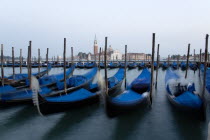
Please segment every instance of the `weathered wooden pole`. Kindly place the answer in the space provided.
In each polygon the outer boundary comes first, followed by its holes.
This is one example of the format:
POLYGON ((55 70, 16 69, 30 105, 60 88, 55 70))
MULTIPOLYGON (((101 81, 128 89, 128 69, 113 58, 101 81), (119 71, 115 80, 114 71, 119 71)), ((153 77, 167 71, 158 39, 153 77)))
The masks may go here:
POLYGON ((157 89, 157 82, 158 76, 159 62, 159 45, 158 43, 157 54, 157 63, 156 76, 155 88, 157 89))
POLYGON ((75 66, 74 65, 74 61, 73 63, 74 59, 73 52, 73 47, 71 47, 71 67, 75 66))
POLYGON ((40 64, 41 66, 40 61, 40 49, 38 49, 38 71, 40 74, 40 64))
POLYGON ((14 47, 12 47, 12 63, 13 67, 12 65, 13 71, 13 79, 15 79, 15 69, 14 64, 15 66, 14 55, 14 47))
POLYGON ((32 41, 29 41, 29 45, 28 52, 29 52, 28 57, 29 55, 28 60, 29 74, 28 73, 30 84, 30 88, 32 88, 32 84, 31 86, 32 82, 31 79, 32 81, 31 75, 32 77, 31 66, 31 53, 32 41))
POLYGON ((20 74, 22 74, 22 49, 20 49, 20 58, 19 59, 20 63, 19 68, 20 66, 20 74))
POLYGON ((177 55, 177 64, 179 70, 179 59, 180 55, 177 55))
POLYGON ((202 114, 201 114, 204 120, 206 119, 206 107, 207 105, 205 101, 205 95, 206 83, 206 79, 207 65, 207 61, 208 57, 207 59, 208 55, 207 57, 208 53, 208 40, 209 36, 210 35, 206 34, 205 49, 205 53, 204 68, 204 73, 203 82, 202 97, 203 103, 202 107, 203 111, 202 114))
POLYGON ((49 73, 48 68, 49 64, 48 59, 49 52, 49 48, 47 48, 46 60, 47 66, 47 76, 49 73))
POLYGON ((150 90, 150 102, 152 105, 152 100, 153 86, 153 79, 154 65, 154 59, 155 45, 155 33, 153 33, 152 40, 152 56, 151 61, 152 59, 151 66, 151 77, 150 90))
POLYGON ((101 48, 100 46, 99 53, 99 59, 98 66, 100 72, 100 62, 101 52, 101 48))
POLYGON ((169 61, 170 57, 170 55, 168 55, 168 67, 170 67, 169 61))
POLYGON ((201 64, 201 57, 202 49, 200 49, 200 53, 199 58, 200 56, 199 63, 199 76, 200 78, 200 74, 201 64))
POLYGON ((185 76, 185 80, 187 77, 188 70, 189 62, 189 58, 190 48, 190 44, 188 44, 188 49, 187 58, 186 71, 185 76))
POLYGON ((195 48, 194 50, 194 64, 196 63, 196 59, 195 52, 195 48))
POLYGON ((64 68, 64 91, 67 95, 67 91, 66 78, 66 38, 64 38, 64 49, 63 54, 64 68))
POLYGON ((127 56, 127 45, 125 45, 125 61, 124 59, 125 63, 124 68, 125 82, 125 86, 124 84, 125 88, 126 90, 127 84, 127 80, 126 76, 127 78, 126 74, 126 70, 127 56))
POLYGON ((104 56, 105 70, 105 92, 107 96, 108 94, 108 86, 107 73, 107 37, 105 37, 105 51, 104 56))
POLYGON ((1 78, 2 76, 1 83, 3 87, 4 85, 4 66, 3 65, 4 61, 3 48, 3 44, 1 44, 1 78))
POLYGON ((208 48, 208 40, 209 36, 207 33, 206 37, 205 48, 205 52, 204 65, 204 73, 203 86, 203 90, 202 94, 203 92, 202 97, 204 97, 206 85, 206 76, 207 66, 207 62, 208 48))

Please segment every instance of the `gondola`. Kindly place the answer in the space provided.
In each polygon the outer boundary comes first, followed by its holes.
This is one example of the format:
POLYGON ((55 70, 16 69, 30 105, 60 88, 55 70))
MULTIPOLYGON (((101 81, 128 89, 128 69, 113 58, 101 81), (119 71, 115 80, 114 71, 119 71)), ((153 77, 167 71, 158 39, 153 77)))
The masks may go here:
POLYGON ((162 69, 164 70, 168 68, 168 64, 169 63, 165 62, 162 64, 162 69))
POLYGON ((154 62, 154 69, 156 70, 158 67, 157 62, 154 62))
POLYGON ((139 69, 141 69, 145 68, 145 64, 146 63, 142 62, 138 65, 139 69))
POLYGON ((93 92, 91 88, 90 89, 90 84, 91 84, 93 79, 97 72, 97 68, 92 68, 94 69, 90 72, 82 76, 75 77, 75 79, 78 83, 80 79, 81 81, 81 77, 84 78, 85 82, 81 85, 77 87, 73 90, 70 88, 71 89, 67 89, 66 93, 62 90, 58 91, 56 94, 60 96, 47 97, 43 97, 43 94, 39 93, 37 98, 35 97, 33 98, 33 102, 34 102, 36 106, 38 106, 40 112, 45 115, 53 113, 56 113, 71 109, 71 108, 75 108, 85 106, 99 102, 99 95, 101 94, 102 90, 98 90, 93 92), (86 85, 87 86, 82 86, 82 85, 86 85))
POLYGON ((106 112, 109 117, 114 117, 122 113, 123 113, 148 105, 150 102, 149 98, 150 86, 150 80, 151 74, 147 68, 144 68, 141 73, 128 87, 124 92, 114 97, 108 96, 110 95, 105 94, 106 97, 105 98, 106 112))
MULTIPOLYGON (((20 87, 20 86, 22 87, 27 86, 28 82, 27 80, 28 78, 28 74, 15 74, 13 77, 13 75, 6 77, 4 77, 4 85, 10 85, 14 87, 20 87)), ((40 72, 35 73, 31 74, 34 76, 38 79, 48 73, 51 69, 51 65, 50 65, 47 67, 49 68, 40 72)), ((1 80, 0 82, 1 84, 1 80)))
POLYGON ((99 101, 99 95, 101 94, 102 90, 95 92, 91 92, 91 91, 84 88, 79 88, 79 89, 69 92, 66 93, 68 94, 64 94, 63 91, 60 91, 61 96, 51 97, 42 97, 38 92, 38 103, 35 105, 38 106, 39 110, 42 115, 46 115, 54 113, 56 113, 68 110, 73 108, 74 109, 79 107, 86 106, 100 102, 99 101))
POLYGON ((197 71, 197 64, 195 63, 190 63, 189 65, 190 69, 195 71, 196 69, 197 71))
POLYGON ((110 62, 108 65, 108 66, 110 69, 119 68, 119 64, 117 63, 110 62))
POLYGON ((101 62, 99 65, 100 68, 104 69, 105 68, 105 64, 101 62))
POLYGON ((126 64, 121 62, 119 65, 119 68, 124 68, 126 66, 127 68, 127 62, 126 64))
MULTIPOLYGON (((118 92, 121 88, 123 81, 125 77, 125 69, 123 68, 119 68, 119 70, 112 76, 107 79, 108 83, 108 91, 109 95, 113 95, 113 94, 118 92)), ((98 83, 94 84, 91 84, 90 86, 92 90, 99 90, 100 88, 98 84, 98 83)))
POLYGON ((97 66, 95 62, 89 62, 85 64, 85 68, 89 69, 92 68, 93 68, 97 66))
MULTIPOLYGON (((29 88, 17 89, 16 88, 9 86, 5 86, 4 89, 0 88, 1 92, 0 97, 0 104, 3 105, 24 104, 22 103, 31 103, 32 95, 32 90, 28 87, 29 88)), ((63 83, 64 74, 62 72, 61 74, 57 74, 49 76, 43 77, 43 79, 39 80, 39 82, 41 85, 40 90, 41 88, 41 92, 40 93, 44 96, 51 96, 56 95, 59 90, 63 90, 64 88, 62 83, 63 83)), ((86 86, 85 81, 86 80, 84 80, 78 76, 73 76, 68 79, 67 86, 69 87, 69 91, 71 88, 72 90, 80 86, 86 86), (76 84, 73 82, 80 78, 81 80, 81 81, 76 84), (76 79, 76 77, 79 77, 79 78, 76 79)), ((66 71, 67 78, 73 73, 74 67, 70 68, 66 71)), ((91 74, 90 75, 91 77, 91 74)))
POLYGON ((177 69, 178 67, 177 62, 173 62, 171 66, 173 69, 177 69))
POLYGON ((199 95, 195 93, 195 87, 194 83, 189 83, 185 80, 181 79, 177 74, 169 69, 168 69, 166 73, 165 79, 165 83, 167 92, 167 96, 172 105, 176 107, 177 109, 185 111, 193 111, 191 112, 197 111, 201 111, 203 102, 199 95))
POLYGON ((180 66, 181 68, 181 70, 186 70, 187 66, 185 62, 181 62, 180 66))
POLYGON ((80 62, 77 63, 77 68, 84 68, 84 63, 80 62))
POLYGON ((127 69, 135 69, 137 67, 137 63, 135 62, 131 63, 129 63, 127 67, 129 68, 127 69))

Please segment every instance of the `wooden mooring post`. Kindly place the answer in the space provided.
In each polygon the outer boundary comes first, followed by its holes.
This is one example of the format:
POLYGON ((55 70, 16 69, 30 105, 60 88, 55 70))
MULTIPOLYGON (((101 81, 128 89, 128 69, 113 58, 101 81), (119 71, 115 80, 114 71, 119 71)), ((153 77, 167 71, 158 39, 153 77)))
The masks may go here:
POLYGON ((22 49, 20 49, 20 58, 19 59, 20 63, 19 68, 20 66, 20 74, 22 74, 22 49))
POLYGON ((104 56, 105 70, 105 92, 107 96, 108 94, 108 85, 107 72, 107 37, 105 37, 105 51, 104 56))
POLYGON ((154 59, 155 45, 155 33, 153 33, 152 38, 152 52, 151 65, 151 78, 150 91, 150 102, 152 105, 152 101, 153 87, 153 80, 154 66, 154 59))
POLYGON ((63 56, 64 66, 63 71, 64 69, 64 91, 67 95, 67 90, 66 77, 66 38, 64 38, 64 47, 63 56))
POLYGON ((4 64, 3 66, 4 61, 3 48, 3 44, 1 44, 1 78, 2 76, 1 81, 1 85, 4 86, 4 64))
POLYGON ((157 82, 158 76, 159 62, 159 45, 158 43, 157 54, 157 63, 156 76, 155 88, 157 89, 157 82))
POLYGON ((200 53, 199 58, 200 56, 199 61, 199 76, 200 78, 200 74, 201 62, 201 57, 202 49, 200 49, 200 53))
POLYGON ((49 64, 48 59, 49 52, 49 48, 47 48, 46 60, 47 66, 47 76, 49 73, 48 68, 49 64))
POLYGON ((15 61, 14 58, 15 60, 14 55, 14 47, 12 47, 12 62, 13 74, 13 79, 15 79, 15 61))
POLYGON ((126 62, 127 64, 127 45, 125 45, 125 61, 124 59, 125 63, 124 68, 125 82, 125 85, 124 86, 126 90, 127 84, 126 71, 127 66, 126 62))
POLYGON ((38 49, 38 71, 40 74, 40 64, 41 66, 40 61, 40 49, 38 49))
POLYGON ((189 64, 189 58, 190 48, 190 44, 188 44, 188 48, 187 57, 187 62, 186 67, 185 80, 187 77, 189 64))

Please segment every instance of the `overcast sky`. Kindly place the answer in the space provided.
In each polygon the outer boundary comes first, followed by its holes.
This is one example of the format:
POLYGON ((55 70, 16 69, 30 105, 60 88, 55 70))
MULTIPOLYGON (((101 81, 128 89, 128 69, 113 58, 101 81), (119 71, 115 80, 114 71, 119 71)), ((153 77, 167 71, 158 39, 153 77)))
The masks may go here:
POLYGON ((97 36, 99 47, 104 47, 104 39, 106 35, 108 38, 108 44, 124 53, 124 45, 128 44, 128 52, 136 52, 151 53, 152 33, 156 33, 156 44, 160 42, 160 56, 166 56, 169 54, 183 54, 187 52, 187 47, 188 43, 191 43, 191 54, 195 48, 198 53, 200 48, 204 49, 205 38, 205 34, 210 33, 210 0, 125 0, 54 0, 28 0, 1 0, 0 5, 0 44, 4 44, 4 51, 5 55, 11 55, 11 48, 15 46, 15 55, 19 55, 19 49, 22 48, 25 56, 27 52, 28 41, 32 40, 32 51, 33 56, 37 56, 37 49, 41 48, 41 55, 45 56, 47 47, 49 47, 49 53, 50 57, 60 55, 63 53, 63 38, 67 37, 67 48, 68 54, 70 57, 70 47, 74 47, 74 52, 76 55, 79 51, 86 52, 93 52, 93 45, 95 33, 97 36))

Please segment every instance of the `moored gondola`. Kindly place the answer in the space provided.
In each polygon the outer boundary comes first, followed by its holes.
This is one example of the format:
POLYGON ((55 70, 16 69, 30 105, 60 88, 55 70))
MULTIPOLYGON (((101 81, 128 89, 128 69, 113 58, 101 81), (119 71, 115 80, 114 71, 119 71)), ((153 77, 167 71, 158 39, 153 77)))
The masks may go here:
MULTIPOLYGON (((22 103, 31 103, 32 95, 32 90, 28 87, 29 88, 18 89, 11 87, 8 86, 3 89, 5 90, 1 90, 1 95, 0 93, 1 98, 0 99, 0 104, 3 105, 24 104, 22 103)), ((48 77, 43 77, 45 78, 38 82, 42 84, 40 88, 40 94, 42 94, 44 96, 53 96, 58 94, 56 93, 60 90, 62 90, 65 88, 62 86, 64 76, 63 73, 61 74, 52 75, 48 77)), ((89 72, 90 75, 86 77, 83 78, 79 76, 74 76, 68 79, 68 84, 67 84, 69 88, 68 91, 73 90, 80 87, 84 87, 88 85, 84 83, 88 82, 88 78, 91 78, 92 74, 89 72), (78 79, 82 80, 79 82, 77 82, 78 79), (76 78, 77 77, 79 78, 76 78)), ((72 73, 74 69, 74 67, 70 68, 69 68, 66 73, 67 77, 69 77, 72 73)), ((95 72, 95 71, 96 70, 92 71, 95 72)))
POLYGON ((144 62, 142 62, 138 65, 139 69, 142 69, 146 67, 144 66, 146 66, 144 62))
POLYGON ((89 105, 94 104, 99 102, 99 95, 101 94, 102 90, 95 92, 91 92, 91 91, 84 88, 79 88, 79 89, 72 91, 67 91, 67 93, 66 93, 63 91, 59 91, 60 96, 50 97, 42 97, 38 92, 38 99, 33 99, 36 106, 37 106, 38 110, 41 114, 45 115, 53 113, 56 113, 68 110, 74 108, 76 108, 89 105))
POLYGON ((171 66, 174 70, 178 69, 178 67, 177 62, 173 62, 171 65, 171 66))
POLYGON ((94 62, 89 62, 84 65, 86 69, 87 68, 88 69, 96 67, 98 65, 94 62))
POLYGON ((169 67, 167 62, 164 62, 162 65, 162 69, 165 70, 169 67))
POLYGON ((195 87, 194 83, 190 83, 185 80, 181 79, 177 74, 169 69, 166 74, 165 79, 166 88, 167 92, 167 96, 169 100, 177 109, 187 111, 193 111, 191 112, 197 111, 201 111, 202 109, 203 102, 199 95, 195 93, 195 87))
POLYGON ((129 63, 127 67, 129 68, 127 69, 135 69, 137 67, 137 63, 135 62, 131 62, 133 63, 129 63))
POLYGON ((118 63, 110 62, 108 65, 108 66, 110 69, 119 68, 119 64, 118 63))
POLYGON ((180 66, 181 68, 181 70, 186 70, 187 67, 186 62, 181 62, 180 66))
MULTIPOLYGON (((28 76, 28 74, 15 74, 13 77, 13 75, 6 77, 4 77, 4 85, 9 85, 15 87, 20 87, 20 86, 22 87, 27 86, 28 82, 27 84, 28 80, 27 82, 28 76)), ((44 76, 46 74, 51 70, 51 65, 49 65, 47 69, 40 72, 34 73, 32 75, 39 79, 39 78, 44 76)))
POLYGON ((106 101, 105 106, 106 104, 106 112, 109 117, 114 117, 122 113, 124 113, 134 109, 140 108, 141 106, 145 106, 149 104, 150 102, 149 98, 150 86, 150 78, 151 74, 146 67, 141 73, 128 87, 124 92, 114 97, 112 97, 106 94, 105 101, 106 101))

